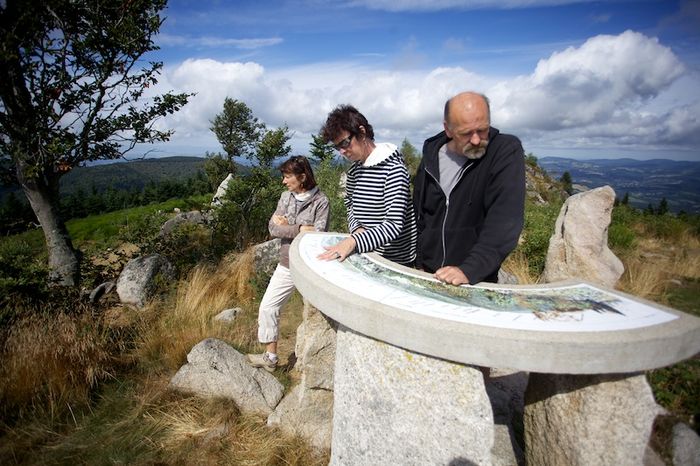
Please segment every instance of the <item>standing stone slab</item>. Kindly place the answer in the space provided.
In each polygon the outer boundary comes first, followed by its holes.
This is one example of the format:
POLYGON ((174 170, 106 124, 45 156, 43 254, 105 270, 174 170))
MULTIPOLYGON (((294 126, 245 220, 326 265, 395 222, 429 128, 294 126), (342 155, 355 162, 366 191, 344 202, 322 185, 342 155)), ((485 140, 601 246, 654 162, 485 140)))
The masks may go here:
POLYGON ((550 283, 575 277, 613 288, 624 271, 624 265, 608 247, 608 232, 615 196, 614 190, 608 185, 569 197, 562 207, 555 225, 555 230, 550 239, 543 275, 543 282, 550 283))
POLYGON ((337 353, 336 358, 331 465, 432 465, 465 464, 490 465, 494 434, 491 407, 485 390, 482 372, 476 368, 421 355, 360 335, 341 325, 338 330, 337 353))
POLYGON ((644 454, 658 409, 644 375, 615 374, 603 375, 562 375, 531 373, 526 393, 524 422, 527 464, 533 466, 585 465, 636 466, 643 464, 644 454))

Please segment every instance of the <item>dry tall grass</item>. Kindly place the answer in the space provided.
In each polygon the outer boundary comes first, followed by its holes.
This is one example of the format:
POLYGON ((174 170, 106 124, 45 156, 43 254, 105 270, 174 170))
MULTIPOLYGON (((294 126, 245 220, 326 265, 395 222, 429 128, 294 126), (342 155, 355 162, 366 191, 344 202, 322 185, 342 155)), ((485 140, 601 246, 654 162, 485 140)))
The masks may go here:
MULTIPOLYGON (((319 465, 328 463, 328 454, 314 450, 300 438, 284 435, 279 430, 267 427, 264 418, 242 414, 231 400, 207 399, 175 393, 167 388, 171 376, 184 363, 186 355, 197 342, 210 337, 221 338, 241 350, 257 345, 255 291, 250 280, 254 276, 252 251, 227 257, 215 267, 197 267, 178 287, 172 298, 153 302, 142 310, 112 309, 99 316, 63 315, 29 319, 14 328, 5 346, 6 362, 1 368, 3 409, 10 406, 7 402, 46 405, 55 410, 68 400, 80 399, 84 404, 70 416, 57 419, 49 413, 35 412, 35 416, 14 420, 0 419, 0 464, 123 464, 278 465, 319 465), (107 362, 112 362, 128 348, 128 360, 135 364, 115 374, 115 381, 95 389, 96 382, 110 375, 107 362), (233 324, 217 323, 212 318, 221 310, 235 305, 244 308, 233 324), (122 330, 121 336, 129 340, 116 349, 101 337, 110 333, 107 324, 122 330), (49 399, 40 397, 38 387, 46 387, 49 399)), ((294 330, 285 325, 283 339, 293 340, 294 330)), ((301 313, 295 307, 290 313, 301 313)))
POLYGON ((530 270, 528 258, 521 250, 516 249, 514 252, 509 255, 502 265, 502 268, 508 273, 516 277, 519 284, 533 284, 538 282, 538 277, 533 275, 530 270))
POLYGON ((254 276, 253 263, 253 253, 250 249, 244 253, 231 255, 224 258, 216 268, 197 266, 180 285, 172 303, 154 303, 143 311, 144 319, 141 324, 137 354, 137 359, 142 360, 157 359, 168 370, 174 370, 180 367, 191 348, 203 339, 211 337, 221 338, 244 348, 251 346, 255 340, 254 327, 250 325, 252 308, 255 292, 249 280, 254 276), (246 311, 240 317, 243 322, 234 326, 218 325, 213 321, 213 317, 224 309, 233 306, 241 307, 246 311))
POLYGON ((327 455, 321 454, 308 447, 300 438, 283 436, 278 430, 267 427, 258 417, 240 414, 234 403, 229 400, 219 399, 202 400, 194 397, 174 399, 161 405, 147 414, 147 422, 157 425, 162 432, 157 448, 169 452, 169 460, 177 464, 232 464, 246 466, 282 464, 303 466, 327 464, 327 455))
POLYGON ((0 363, 0 401, 3 417, 10 414, 22 416, 26 411, 35 414, 41 412, 53 420, 79 405, 87 404, 91 390, 98 382, 109 377, 113 371, 114 361, 112 354, 115 349, 110 333, 89 311, 78 304, 78 310, 70 316, 66 313, 31 315, 15 323, 7 332, 0 363))
POLYGON ((687 231, 679 242, 655 238, 640 238, 634 250, 621 255, 620 258, 625 266, 625 271, 617 286, 622 291, 648 299, 665 302, 665 296, 669 289, 685 279, 695 279, 700 278, 700 240, 687 231))

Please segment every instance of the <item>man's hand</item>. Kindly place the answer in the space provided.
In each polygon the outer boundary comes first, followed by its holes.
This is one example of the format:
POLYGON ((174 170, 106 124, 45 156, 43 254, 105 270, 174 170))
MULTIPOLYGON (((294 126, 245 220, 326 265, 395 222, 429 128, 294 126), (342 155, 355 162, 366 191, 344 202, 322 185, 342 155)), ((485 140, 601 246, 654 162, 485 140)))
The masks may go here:
POLYGON ((434 277, 439 280, 446 283, 454 285, 468 284, 469 280, 463 272, 458 267, 454 266, 446 266, 439 269, 434 273, 434 277))

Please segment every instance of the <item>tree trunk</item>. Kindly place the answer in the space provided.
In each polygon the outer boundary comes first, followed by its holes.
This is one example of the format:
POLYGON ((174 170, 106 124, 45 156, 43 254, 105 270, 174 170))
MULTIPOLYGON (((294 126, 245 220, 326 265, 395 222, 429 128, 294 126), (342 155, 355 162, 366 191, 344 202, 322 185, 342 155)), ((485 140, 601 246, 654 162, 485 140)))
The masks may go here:
POLYGON ((50 285, 55 286, 77 286, 79 282, 80 270, 78 253, 74 248, 69 234, 65 225, 59 214, 59 203, 58 178, 49 182, 42 180, 28 179, 18 166, 18 178, 25 194, 43 230, 47 247, 50 285))

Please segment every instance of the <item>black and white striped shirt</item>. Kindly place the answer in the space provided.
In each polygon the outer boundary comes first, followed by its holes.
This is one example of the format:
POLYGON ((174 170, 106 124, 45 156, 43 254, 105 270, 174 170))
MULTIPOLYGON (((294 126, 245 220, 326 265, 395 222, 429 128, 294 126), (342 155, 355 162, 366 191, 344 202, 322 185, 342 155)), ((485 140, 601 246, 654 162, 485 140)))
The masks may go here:
POLYGON ((401 155, 394 145, 386 144, 378 144, 374 151, 389 151, 387 156, 380 155, 381 162, 371 165, 366 165, 356 162, 348 169, 345 204, 347 208, 349 230, 352 232, 361 227, 366 230, 361 233, 353 233, 352 237, 356 240, 358 253, 375 251, 387 259, 402 264, 409 265, 415 262, 417 234, 415 219, 409 188, 409 175, 401 155))

